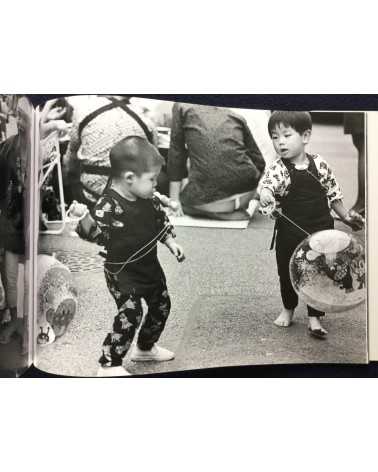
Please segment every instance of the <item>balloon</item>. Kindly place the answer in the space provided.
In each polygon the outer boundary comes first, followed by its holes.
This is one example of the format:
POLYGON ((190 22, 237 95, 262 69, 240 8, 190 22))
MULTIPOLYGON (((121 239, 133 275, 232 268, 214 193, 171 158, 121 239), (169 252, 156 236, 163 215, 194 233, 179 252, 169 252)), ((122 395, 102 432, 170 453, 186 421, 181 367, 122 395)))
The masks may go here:
POLYGON ((48 255, 38 255, 37 264, 37 270, 38 274, 37 283, 37 293, 38 297, 37 314, 37 344, 42 345, 48 345, 55 341, 55 339, 64 335, 76 312, 77 308, 77 292, 73 278, 68 268, 52 256, 48 255))
POLYGON ((332 313, 345 311, 356 307, 365 301, 366 297, 365 266, 365 253, 363 244, 353 236, 338 230, 327 230, 318 232, 306 238, 295 250, 290 261, 290 275, 292 284, 299 297, 308 305, 320 311, 332 313))

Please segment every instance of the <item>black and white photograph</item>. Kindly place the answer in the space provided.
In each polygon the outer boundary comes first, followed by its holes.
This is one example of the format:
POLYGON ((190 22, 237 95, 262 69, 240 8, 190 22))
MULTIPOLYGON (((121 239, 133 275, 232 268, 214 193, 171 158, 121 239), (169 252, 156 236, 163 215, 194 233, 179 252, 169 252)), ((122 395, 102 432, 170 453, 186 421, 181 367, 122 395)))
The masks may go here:
POLYGON ((16 375, 29 366, 30 351, 29 338, 29 305, 28 298, 30 293, 28 289, 29 248, 26 236, 28 232, 28 214, 30 207, 30 175, 33 126, 33 107, 26 97, 18 95, 0 95, 0 373, 5 376, 16 375))
POLYGON ((39 212, 35 332, 35 365, 44 372, 65 376, 108 377, 141 375, 245 365, 314 364, 363 364, 368 362, 366 289, 366 217, 365 213, 366 113, 354 112, 237 109, 198 104, 109 95, 87 95, 52 99, 39 108, 40 159, 38 164, 39 212))
POLYGON ((3 468, 53 468, 58 472, 80 469, 97 471, 117 467, 124 457, 128 467, 185 472, 200 470, 314 471, 322 466, 345 472, 368 469, 375 464, 378 340, 376 248, 378 239, 376 208, 378 106, 376 53, 376 15, 367 5, 320 2, 307 5, 297 0, 283 3, 191 3, 187 5, 156 2, 63 3, 54 9, 41 2, 2 5, 2 62, 0 108, 0 356, 3 468), (31 133, 26 152, 4 153, 3 143, 22 132, 22 110, 27 111, 31 133), (24 222, 20 226, 21 200, 24 222), (110 446, 102 440, 112 435, 110 446))

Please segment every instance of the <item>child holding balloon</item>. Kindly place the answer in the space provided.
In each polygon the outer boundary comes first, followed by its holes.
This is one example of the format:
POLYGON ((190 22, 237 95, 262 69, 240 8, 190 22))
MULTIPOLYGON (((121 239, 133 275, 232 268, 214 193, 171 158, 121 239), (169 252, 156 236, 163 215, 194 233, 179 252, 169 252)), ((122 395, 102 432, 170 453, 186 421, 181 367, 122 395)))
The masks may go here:
MULTIPOLYGON (((278 157, 266 170, 259 187, 262 212, 273 214, 278 203, 283 216, 276 219, 272 248, 275 242, 276 257, 283 308, 275 323, 278 327, 289 327, 292 322, 295 310, 298 304, 298 297, 292 285, 289 270, 290 259, 296 248, 308 234, 335 228, 331 213, 332 209, 344 223, 356 230, 363 228, 364 219, 353 210, 347 211, 343 203, 343 196, 339 185, 328 163, 318 155, 311 155, 306 152, 306 147, 310 140, 312 131, 312 121, 310 113, 294 111, 274 111, 271 116, 268 125, 269 133, 278 157)), ((309 334, 319 339, 325 339, 328 334, 319 320, 326 314, 308 306, 309 324, 309 334)))

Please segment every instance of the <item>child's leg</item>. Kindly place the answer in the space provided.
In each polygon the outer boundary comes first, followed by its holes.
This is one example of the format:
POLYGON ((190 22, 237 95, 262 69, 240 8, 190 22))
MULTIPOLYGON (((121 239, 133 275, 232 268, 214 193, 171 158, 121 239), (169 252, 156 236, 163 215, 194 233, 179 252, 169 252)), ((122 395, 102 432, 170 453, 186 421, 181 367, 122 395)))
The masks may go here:
POLYGON ((121 366, 124 358, 129 350, 137 329, 142 321, 143 314, 143 310, 140 296, 128 293, 121 293, 116 280, 113 276, 106 274, 107 285, 116 302, 118 310, 118 315, 114 318, 113 331, 107 335, 103 344, 103 348, 102 355, 98 362, 104 367, 116 367, 121 366))
POLYGON ((325 316, 325 313, 317 310, 309 306, 306 308, 308 309, 309 323, 310 334, 314 335, 316 337, 321 339, 325 338, 328 333, 323 327, 321 324, 320 320, 325 316))
POLYGON ((298 297, 292 285, 290 277, 289 265, 292 254, 297 246, 296 242, 284 237, 279 234, 276 241, 276 256, 282 302, 283 302, 283 309, 279 316, 274 322, 277 326, 284 327, 288 327, 291 325, 295 309, 298 304, 298 297))
POLYGON ((165 284, 163 284, 152 292, 150 296, 144 297, 148 306, 148 311, 140 330, 137 343, 139 349, 143 351, 149 351, 159 339, 164 329, 171 310, 171 303, 167 288, 165 284))
MULTIPOLYGON (((278 270, 280 281, 281 295, 284 307, 280 315, 275 321, 276 326, 287 327, 291 325, 295 309, 298 304, 298 296, 291 283, 289 267, 291 257, 294 251, 300 242, 300 241, 294 239, 282 237, 282 234, 277 237, 276 246, 276 254, 278 270)), ((309 306, 308 307, 309 325, 310 333, 319 338, 323 338, 327 335, 327 331, 321 326, 320 318, 324 316, 324 312, 321 312, 309 306)))

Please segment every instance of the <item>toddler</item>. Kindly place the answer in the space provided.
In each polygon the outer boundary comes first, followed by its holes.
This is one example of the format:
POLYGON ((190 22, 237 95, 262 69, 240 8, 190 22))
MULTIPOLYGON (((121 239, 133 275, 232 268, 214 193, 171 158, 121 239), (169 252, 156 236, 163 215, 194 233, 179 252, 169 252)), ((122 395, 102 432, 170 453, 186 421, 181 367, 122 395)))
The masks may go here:
MULTIPOLYGON (((82 204, 84 217, 79 223, 78 232, 87 236, 85 238, 104 246, 106 250, 106 259, 104 265, 106 282, 109 290, 117 305, 117 311, 111 332, 105 338, 100 359, 99 376, 116 376, 129 374, 122 366, 123 360, 131 345, 137 329, 141 325, 135 349, 130 357, 134 361, 168 361, 174 358, 174 353, 156 345, 163 331, 170 312, 171 303, 167 288, 165 275, 157 257, 157 242, 164 243, 180 262, 184 257, 183 249, 175 242, 173 229, 159 199, 154 195, 158 177, 164 161, 155 147, 142 137, 132 136, 124 139, 113 147, 110 152, 111 178, 102 196, 95 206, 92 217, 82 204), (147 303, 148 311, 143 321, 142 298, 147 303)), ((74 213, 77 217, 81 211, 80 207, 75 209, 74 213)))
MULTIPOLYGON (((276 256, 283 308, 275 323, 278 327, 287 327, 291 325, 298 302, 298 297, 291 283, 289 271, 289 263, 294 250, 306 236, 304 232, 311 234, 320 231, 334 228, 334 221, 331 215, 332 208, 342 221, 356 230, 363 228, 363 219, 355 212, 345 210, 342 193, 333 173, 326 161, 320 155, 310 155, 305 151, 311 137, 312 123, 310 112, 277 111, 272 114, 268 125, 269 133, 278 156, 277 160, 267 169, 260 184, 260 201, 262 209, 275 209, 277 202, 284 216, 277 218, 272 247, 275 239, 276 256)), ((317 338, 325 339, 328 334, 320 322, 325 313, 308 306, 309 324, 309 334, 317 338)))

